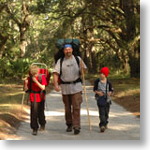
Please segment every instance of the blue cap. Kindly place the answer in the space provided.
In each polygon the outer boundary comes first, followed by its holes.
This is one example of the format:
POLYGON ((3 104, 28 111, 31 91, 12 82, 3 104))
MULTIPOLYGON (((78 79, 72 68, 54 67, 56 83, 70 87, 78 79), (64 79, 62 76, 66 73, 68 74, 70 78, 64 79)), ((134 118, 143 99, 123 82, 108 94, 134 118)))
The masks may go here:
POLYGON ((68 47, 72 48, 72 45, 70 44, 65 44, 64 47, 64 49, 68 47))

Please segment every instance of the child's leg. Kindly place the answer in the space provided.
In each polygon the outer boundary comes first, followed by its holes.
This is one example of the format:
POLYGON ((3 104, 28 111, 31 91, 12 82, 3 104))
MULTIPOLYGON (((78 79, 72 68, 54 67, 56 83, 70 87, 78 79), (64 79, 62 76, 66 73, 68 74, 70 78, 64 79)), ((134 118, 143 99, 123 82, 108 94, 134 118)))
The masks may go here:
POLYGON ((105 115, 106 121, 106 127, 109 122, 108 120, 109 118, 109 116, 110 104, 108 103, 106 107, 105 113, 106 111, 105 115))
POLYGON ((105 115, 106 111, 105 112, 105 107, 98 106, 99 112, 99 118, 100 120, 99 127, 105 126, 106 124, 106 119, 105 115))
POLYGON ((31 102, 31 107, 30 111, 31 109, 30 116, 30 125, 33 130, 38 130, 39 127, 37 119, 38 119, 38 107, 39 103, 35 102, 31 102))
POLYGON ((39 116, 39 124, 42 126, 44 126, 46 123, 44 111, 45 107, 45 102, 46 101, 42 100, 39 105, 38 118, 39 116))

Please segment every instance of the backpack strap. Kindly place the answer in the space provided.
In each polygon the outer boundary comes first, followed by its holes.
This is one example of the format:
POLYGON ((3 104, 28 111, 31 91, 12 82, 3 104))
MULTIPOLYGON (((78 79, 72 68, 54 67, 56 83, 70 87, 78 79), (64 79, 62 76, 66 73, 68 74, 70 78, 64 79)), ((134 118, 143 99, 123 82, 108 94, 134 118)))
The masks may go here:
MULTIPOLYGON (((60 78, 62 74, 62 67, 63 59, 65 58, 61 58, 60 61, 60 76, 59 74, 60 78)), ((80 61, 78 57, 79 56, 74 56, 76 60, 77 64, 79 67, 80 69, 80 61)), ((79 71, 80 76, 81 75, 81 71, 79 71)))
MULTIPOLYGON (((80 61, 78 57, 79 56, 74 56, 78 65, 79 69, 80 67, 80 61)), ((79 70, 79 75, 81 75, 81 70, 79 70)))
POLYGON ((60 60, 60 73, 59 77, 61 77, 62 73, 62 63, 64 58, 62 57, 60 60))
POLYGON ((39 78, 38 76, 39 79, 39 82, 42 83, 42 74, 39 74, 39 78))
POLYGON ((106 100, 107 98, 107 88, 108 80, 107 78, 106 85, 106 100))
MULTIPOLYGON (((46 94, 46 90, 42 90, 44 91, 40 92, 41 99, 42 99, 43 101, 46 94), (44 96, 43 98, 42 94, 43 92, 44 96)), ((39 82, 42 83, 42 74, 39 74, 39 82)))
POLYGON ((107 78, 107 82, 109 85, 109 91, 113 92, 114 91, 111 83, 107 78))
MULTIPOLYGON (((60 59, 60 74, 59 74, 59 79, 61 76, 62 75, 62 63, 63 63, 63 59, 65 58, 63 57, 60 59)), ((80 68, 80 60, 79 59, 78 56, 76 56, 74 55, 76 62, 77 62, 78 67, 80 68)), ((80 77, 77 79, 77 82, 81 82, 82 83, 82 79, 80 77)), ((69 84, 71 84, 71 82, 68 82, 68 83, 63 82, 64 84, 68 84, 69 83, 69 84)), ((81 75, 81 72, 79 68, 79 75, 81 75)), ((75 81, 76 84, 76 81, 75 81)), ((61 80, 61 79, 60 80, 61 80)), ((62 82, 62 81, 61 81, 62 82)))

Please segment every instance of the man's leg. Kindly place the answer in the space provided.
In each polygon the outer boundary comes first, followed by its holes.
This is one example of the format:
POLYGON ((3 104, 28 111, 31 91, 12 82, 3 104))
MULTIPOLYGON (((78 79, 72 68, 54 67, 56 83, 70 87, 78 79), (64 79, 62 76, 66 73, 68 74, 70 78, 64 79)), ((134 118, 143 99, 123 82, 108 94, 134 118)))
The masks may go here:
POLYGON ((81 126, 80 123, 80 111, 82 100, 82 93, 80 92, 75 94, 74 94, 71 96, 72 98, 73 114, 72 112, 73 120, 73 122, 74 134, 78 134, 80 131, 81 126))
POLYGON ((66 124, 68 127, 66 131, 69 132, 73 131, 72 130, 72 117, 71 106, 72 102, 71 97, 70 95, 63 95, 63 99, 65 110, 65 116, 66 124))

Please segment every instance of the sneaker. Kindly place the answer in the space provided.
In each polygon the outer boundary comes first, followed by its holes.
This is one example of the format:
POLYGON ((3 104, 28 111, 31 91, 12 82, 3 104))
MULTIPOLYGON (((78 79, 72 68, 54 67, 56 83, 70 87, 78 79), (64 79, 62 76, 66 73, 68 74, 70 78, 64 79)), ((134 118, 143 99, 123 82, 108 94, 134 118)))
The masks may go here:
POLYGON ((72 132, 72 126, 68 126, 66 130, 66 132, 72 132))
POLYGON ((78 128, 74 128, 74 135, 76 135, 80 133, 80 129, 78 128))
POLYGON ((35 129, 33 129, 32 135, 37 135, 37 130, 35 129))
POLYGON ((45 129, 45 125, 42 125, 39 130, 40 131, 44 131, 45 129))
POLYGON ((104 132, 105 131, 105 127, 103 126, 100 127, 100 132, 104 132))

